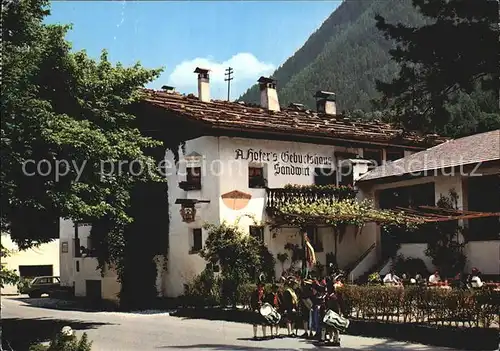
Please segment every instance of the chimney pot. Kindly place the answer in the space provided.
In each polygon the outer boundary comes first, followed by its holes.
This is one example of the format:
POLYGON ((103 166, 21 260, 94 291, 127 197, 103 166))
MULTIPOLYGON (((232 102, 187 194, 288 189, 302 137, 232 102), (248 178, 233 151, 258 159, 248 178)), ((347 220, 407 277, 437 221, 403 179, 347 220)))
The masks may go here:
POLYGON ((280 111, 280 107, 276 89, 276 80, 266 77, 261 76, 258 81, 260 90, 261 100, 261 107, 267 109, 271 111, 280 111))
POLYGON ((304 111, 305 109, 304 105, 299 103, 290 103, 289 107, 294 110, 297 111, 304 111))
POLYGON ((198 74, 198 97, 200 101, 206 102, 210 102, 209 76, 209 72, 210 70, 202 68, 197 67, 194 72, 198 74))
POLYGON ((313 96, 316 98, 317 112, 329 115, 336 115, 336 97, 335 93, 326 91, 317 91, 315 95, 313 96))
POLYGON ((168 93, 174 93, 175 89, 175 87, 166 85, 165 85, 161 87, 162 90, 168 93))

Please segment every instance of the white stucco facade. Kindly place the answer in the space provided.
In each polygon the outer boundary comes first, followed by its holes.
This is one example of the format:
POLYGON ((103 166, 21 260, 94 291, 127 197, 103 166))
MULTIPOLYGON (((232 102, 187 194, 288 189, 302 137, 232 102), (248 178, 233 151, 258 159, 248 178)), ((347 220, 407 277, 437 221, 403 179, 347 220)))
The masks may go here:
MULTIPOLYGON (((26 268, 38 266, 44 266, 52 271, 52 276, 59 276, 60 272, 59 239, 25 250, 19 250, 16 244, 11 239, 9 234, 1 234, 1 242, 4 247, 12 253, 9 257, 2 257, 1 265, 10 270, 15 270, 18 274, 23 272, 23 268, 26 268)), ((1 290, 1 294, 4 295, 18 294, 17 286, 8 284, 6 284, 1 290)))
MULTIPOLYGON (((107 267, 101 275, 101 270, 97 269, 98 263, 96 257, 88 257, 84 254, 78 256, 75 251, 75 226, 72 221, 60 219, 60 237, 58 245, 58 250, 60 251, 61 263, 60 267, 61 285, 74 288, 75 295, 80 297, 87 296, 87 281, 99 281, 98 285, 101 285, 101 298, 115 301, 120 290, 120 285, 117 280, 117 273, 107 267)), ((91 225, 80 225, 78 228, 78 237, 80 241, 80 245, 88 249, 91 245, 89 239, 91 225)))
MULTIPOLYGON (((250 225, 263 224, 266 220, 266 190, 262 188, 249 188, 248 166, 263 167, 268 188, 281 188, 287 184, 306 185, 314 184, 315 168, 336 168, 335 152, 347 152, 362 156, 363 148, 350 148, 294 142, 223 137, 203 136, 186 142, 179 150, 179 162, 175 163, 173 151, 166 152, 169 212, 169 241, 167 269, 158 273, 157 286, 159 295, 173 297, 181 295, 184 291, 184 284, 190 281, 205 268, 206 262, 196 253, 190 252, 193 245, 193 229, 202 228, 205 223, 219 224, 223 221, 233 224, 238 223, 242 230, 248 233, 250 225), (186 167, 201 167, 201 189, 186 191, 180 188, 179 183, 186 180, 186 167), (184 222, 180 213, 181 205, 174 204, 177 199, 196 199, 210 202, 195 204, 196 214, 194 221, 189 223, 184 222), (252 196, 244 208, 236 210, 226 206, 221 196, 233 191, 239 191, 252 196)), ((74 246, 74 225, 71 221, 61 220, 61 246, 68 247, 61 254, 61 276, 63 285, 74 286, 76 296, 86 296, 86 280, 101 280, 102 298, 112 298, 119 292, 120 286, 111 270, 106 271, 103 278, 97 269, 96 259, 91 257, 75 257, 74 246)), ((376 241, 376 230, 367 225, 359 235, 354 235, 354 228, 348 228, 341 242, 337 243, 337 261, 341 267, 351 264, 376 241)), ((298 228, 281 228, 273 233, 265 226, 264 241, 274 256, 285 251, 284 247, 286 243, 301 244, 301 237, 298 228)), ((317 258, 322 264, 326 264, 326 254, 334 251, 334 236, 331 228, 318 228, 318 235, 323 247, 323 252, 317 252, 317 258)), ((78 230, 80 245, 86 247, 91 226, 80 226, 78 230)), ((353 169, 353 176, 358 177, 369 169, 366 163, 361 161, 353 169)), ((281 264, 277 261, 276 276, 281 275, 281 264)), ((208 233, 202 229, 202 243, 206 240, 208 233)), ((284 269, 289 268, 291 262, 285 262, 284 269)), ((157 267, 163 267, 162 263, 158 262, 157 267)))
MULTIPOLYGON (((335 152, 350 152, 362 156, 363 148, 349 149, 327 145, 319 145, 295 142, 207 136, 188 141, 179 151, 181 161, 185 155, 199 154, 198 161, 180 162, 177 170, 168 179, 170 211, 170 243, 168 263, 168 269, 163 276, 162 293, 167 296, 178 296, 182 294, 184 284, 190 281, 205 268, 206 262, 196 253, 190 253, 192 242, 192 228, 202 228, 204 223, 220 224, 223 220, 232 224, 237 223, 243 231, 248 232, 251 225, 266 223, 266 190, 262 188, 249 188, 248 166, 263 167, 268 188, 281 188, 288 184, 305 185, 313 185, 315 168, 336 168, 335 152), (177 199, 190 199, 207 200, 211 202, 197 204, 195 221, 191 223, 184 223, 179 212, 181 205, 173 205, 177 199), (186 167, 202 167, 201 190, 185 191, 179 188, 178 183, 185 180, 186 167), (252 196, 244 208, 235 210, 225 205, 221 195, 237 190, 252 196)), ((349 228, 338 246, 337 261, 341 267, 353 263, 375 240, 375 231, 364 228, 360 235, 355 236, 353 228, 349 228)), ((301 244, 301 237, 298 228, 279 228, 273 233, 265 226, 264 241, 274 256, 285 251, 284 247, 286 243, 301 244)), ((331 228, 318 228, 318 234, 324 250, 317 253, 317 258, 322 264, 326 264, 326 254, 334 252, 334 236, 331 228)), ((354 168, 355 177, 368 169, 365 163, 354 168)), ((167 152, 167 164, 174 164, 174 156, 172 152, 167 152)), ((276 276, 281 275, 281 265, 278 261, 276 268, 276 276)), ((203 242, 209 234, 202 230, 203 242)), ((289 268, 291 262, 285 262, 284 269, 289 268)))

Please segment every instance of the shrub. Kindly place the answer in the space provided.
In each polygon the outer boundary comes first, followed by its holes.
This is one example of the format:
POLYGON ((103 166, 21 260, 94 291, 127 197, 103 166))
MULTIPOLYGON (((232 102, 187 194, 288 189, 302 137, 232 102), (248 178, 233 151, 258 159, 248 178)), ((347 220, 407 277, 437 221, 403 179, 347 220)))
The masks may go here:
POLYGON ((30 287, 31 285, 32 279, 22 278, 18 281, 17 286, 18 291, 20 294, 24 294, 26 293, 26 289, 30 287))
POLYGON ((185 307, 200 307, 220 305, 221 299, 221 279, 215 276, 213 270, 207 268, 199 275, 194 278, 193 281, 185 285, 184 290, 184 294, 181 299, 182 303, 185 307))
POLYGON ((268 282, 275 276, 275 259, 266 246, 259 244, 257 240, 243 232, 237 225, 231 225, 224 222, 221 225, 214 225, 208 224, 203 227, 208 230, 208 237, 205 242, 205 246, 200 254, 207 262, 213 265, 217 264, 221 269, 220 275, 221 283, 221 288, 220 301, 223 306, 229 305, 236 306, 243 297, 239 295, 238 287, 244 284, 255 281, 259 274, 263 273, 268 282))
MULTIPOLYGON (((434 265, 439 269, 441 276, 448 277, 454 277, 458 272, 463 272, 466 261, 466 257, 464 253, 464 244, 459 242, 458 238, 464 234, 464 228, 460 225, 458 221, 446 221, 429 225, 429 230, 433 231, 433 235, 430 238, 425 254, 431 258, 434 265)), ((445 196, 441 195, 437 203, 438 207, 445 209, 458 210, 458 195, 454 190, 450 190, 449 196, 445 196)))
POLYGON ((89 341, 86 333, 84 333, 80 339, 75 335, 73 330, 68 326, 62 328, 61 332, 57 334, 48 346, 41 344, 35 344, 30 347, 30 351, 91 351, 92 342, 89 341))
POLYGON ((434 324, 449 324, 473 326, 489 326, 494 320, 500 307, 500 296, 497 292, 486 290, 471 291, 454 289, 450 290, 420 287, 407 287, 403 289, 394 287, 380 286, 363 286, 347 285, 341 290, 351 317, 363 319, 389 320, 397 322, 410 322, 434 324))

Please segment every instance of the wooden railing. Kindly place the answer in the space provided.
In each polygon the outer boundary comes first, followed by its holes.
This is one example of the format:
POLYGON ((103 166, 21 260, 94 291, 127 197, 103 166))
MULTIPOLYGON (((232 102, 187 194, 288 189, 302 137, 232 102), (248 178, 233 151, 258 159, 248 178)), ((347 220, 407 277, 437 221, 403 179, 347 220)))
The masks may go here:
POLYGON ((337 191, 329 189, 325 190, 299 189, 291 188, 267 188, 267 197, 266 208, 269 210, 273 210, 278 208, 288 202, 294 199, 300 199, 308 203, 313 203, 319 200, 328 200, 332 202, 336 201, 336 197, 337 191))
POLYGON ((376 246, 376 243, 373 243, 358 259, 347 266, 344 270, 347 276, 348 277, 349 277, 351 273, 368 255, 376 246))

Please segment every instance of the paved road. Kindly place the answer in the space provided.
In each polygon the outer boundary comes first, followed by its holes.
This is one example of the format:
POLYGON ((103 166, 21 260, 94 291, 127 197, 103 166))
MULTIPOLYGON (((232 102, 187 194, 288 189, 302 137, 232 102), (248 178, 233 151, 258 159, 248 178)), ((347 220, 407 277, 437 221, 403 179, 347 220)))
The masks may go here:
MULTIPOLYGON (((337 350, 388 350, 446 350, 434 347, 397 342, 388 340, 348 336, 342 336, 342 348, 319 348, 304 340, 287 338, 263 341, 253 341, 248 339, 252 333, 252 327, 244 324, 228 322, 187 319, 172 317, 167 313, 155 312, 143 313, 89 312, 58 310, 41 307, 51 303, 49 299, 27 299, 2 297, 2 312, 3 338, 15 342, 26 342, 27 337, 33 338, 37 335, 42 338, 65 325, 71 325, 80 335, 85 331, 93 342, 93 351, 110 351, 190 350, 308 350, 312 349, 337 350)), ((14 351, 26 351, 22 347, 14 351)))

